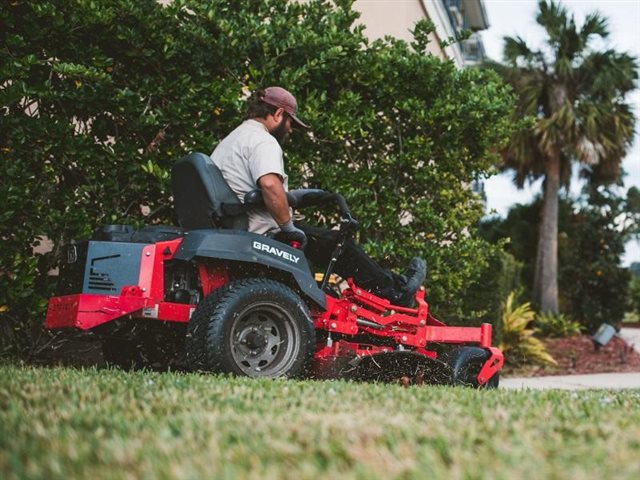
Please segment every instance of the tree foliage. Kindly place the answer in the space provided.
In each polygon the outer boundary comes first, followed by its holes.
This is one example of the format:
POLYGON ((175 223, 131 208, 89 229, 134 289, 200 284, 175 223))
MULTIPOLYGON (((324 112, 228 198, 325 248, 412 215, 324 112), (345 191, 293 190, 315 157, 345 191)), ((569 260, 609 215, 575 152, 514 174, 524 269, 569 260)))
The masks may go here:
POLYGON ((516 119, 528 117, 531 121, 515 132, 503 154, 504 166, 513 170, 515 183, 521 187, 525 181, 543 177, 543 203, 535 268, 534 301, 544 312, 558 313, 558 264, 557 260, 558 192, 561 185, 568 186, 571 176, 573 162, 581 165, 582 173, 595 184, 616 183, 620 178, 621 162, 631 145, 634 133, 635 118, 626 97, 635 87, 638 76, 637 59, 626 53, 610 49, 594 50, 594 41, 607 38, 609 32, 606 19, 597 13, 588 15, 580 27, 569 11, 558 2, 551 0, 539 0, 536 22, 546 31, 545 43, 539 48, 532 48, 520 37, 504 37, 504 63, 492 65, 514 88, 519 97, 516 119))
MULTIPOLYGON (((630 272, 620 264, 627 240, 635 233, 634 192, 630 191, 626 198, 618 196, 613 188, 601 187, 586 187, 581 197, 573 201, 568 198, 561 199, 559 207, 559 263, 560 306, 563 313, 578 321, 588 330, 593 331, 603 322, 615 324, 623 319, 628 303, 630 272)), ((538 199, 529 205, 519 205, 511 209, 505 220, 491 220, 484 222, 481 228, 482 236, 492 243, 509 238, 506 250, 523 263, 522 276, 525 297, 531 298, 534 278, 535 252, 535 240, 537 236, 537 225, 534 220, 540 216, 541 203, 538 199)))
POLYGON ((368 42, 354 22, 357 17, 349 0, 304 2, 217 0, 177 0, 164 7, 155 0, 45 0, 37 2, 3 2, 0 8, 3 41, 0 53, 1 142, 0 233, 4 247, 0 255, 0 303, 14 312, 42 314, 45 299, 50 293, 46 272, 56 265, 57 249, 70 239, 83 237, 103 223, 171 223, 173 218, 168 171, 175 160, 189 151, 211 152, 216 143, 241 121, 247 94, 257 88, 279 83, 297 95, 303 116, 313 127, 310 132, 296 132, 285 149, 291 185, 306 185, 339 191, 347 197, 361 223, 360 242, 387 265, 398 266, 411 255, 425 255, 430 265, 431 300, 443 311, 461 316, 463 290, 487 261, 486 244, 471 233, 483 209, 467 185, 490 169, 495 159, 489 152, 508 137, 511 99, 508 89, 492 72, 458 71, 453 65, 423 53, 425 24, 414 46, 395 40, 368 42), (53 252, 34 257, 31 249, 41 236, 53 240, 53 252))
POLYGON ((560 281, 563 288, 561 298, 564 309, 568 311, 590 331, 595 331, 601 323, 606 322, 615 325, 623 320, 628 303, 630 272, 620 264, 625 250, 625 244, 629 236, 629 231, 624 229, 627 201, 610 189, 602 187, 598 188, 593 187, 587 189, 585 200, 570 218, 560 244, 562 266, 560 274, 560 281))

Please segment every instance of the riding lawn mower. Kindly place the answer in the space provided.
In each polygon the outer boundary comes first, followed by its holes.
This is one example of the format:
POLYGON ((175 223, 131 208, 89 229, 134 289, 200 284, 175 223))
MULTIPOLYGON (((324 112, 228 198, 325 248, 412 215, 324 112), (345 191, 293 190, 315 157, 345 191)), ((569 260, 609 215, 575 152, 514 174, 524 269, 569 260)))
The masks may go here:
POLYGON ((269 237, 247 232, 247 209, 262 205, 261 191, 249 192, 241 203, 208 156, 195 152, 178 161, 172 169, 172 192, 180 227, 150 226, 137 230, 127 225, 108 225, 96 230, 91 238, 64 246, 57 295, 49 300, 44 328, 63 331, 100 341, 106 363, 122 367, 172 368, 255 377, 345 378, 362 381, 401 382, 405 384, 450 384, 495 389, 504 355, 492 345, 492 329, 490 323, 475 327, 447 326, 430 313, 423 286, 416 292, 415 307, 398 306, 357 286, 350 277, 335 283, 333 270, 346 242, 358 227, 342 195, 317 189, 295 190, 287 194, 291 208, 337 205, 340 217, 338 240, 325 272, 314 274, 302 250, 269 237))

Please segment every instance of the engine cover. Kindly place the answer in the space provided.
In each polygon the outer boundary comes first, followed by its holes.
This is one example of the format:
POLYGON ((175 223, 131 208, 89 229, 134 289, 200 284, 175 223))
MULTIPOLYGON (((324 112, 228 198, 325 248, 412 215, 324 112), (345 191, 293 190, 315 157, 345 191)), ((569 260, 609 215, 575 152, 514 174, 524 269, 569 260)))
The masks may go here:
POLYGON ((68 245, 63 248, 63 254, 61 260, 61 268, 58 286, 58 295, 67 295, 79 293, 86 293, 110 295, 118 295, 124 286, 138 284, 142 254, 145 244, 141 243, 107 242, 101 241, 86 241, 68 245))

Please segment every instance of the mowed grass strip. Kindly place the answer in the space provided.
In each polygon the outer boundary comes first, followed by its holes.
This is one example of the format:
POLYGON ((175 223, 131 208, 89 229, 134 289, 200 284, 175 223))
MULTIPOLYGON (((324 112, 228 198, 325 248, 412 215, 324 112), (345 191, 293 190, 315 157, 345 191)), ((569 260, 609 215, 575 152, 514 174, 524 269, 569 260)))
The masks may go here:
POLYGON ((134 372, 91 369, 47 368, 0 364, 0 478, 89 478, 93 479, 184 478, 259 478, 263 479, 354 478, 640 478, 640 391, 480 391, 448 387, 418 387, 286 380, 264 381, 193 374, 134 372))

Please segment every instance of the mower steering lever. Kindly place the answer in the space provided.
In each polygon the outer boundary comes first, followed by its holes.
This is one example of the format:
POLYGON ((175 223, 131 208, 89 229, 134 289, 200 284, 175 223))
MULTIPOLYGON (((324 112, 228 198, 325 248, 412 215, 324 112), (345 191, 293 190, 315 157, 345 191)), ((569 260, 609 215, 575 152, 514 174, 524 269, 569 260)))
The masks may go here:
POLYGON ((340 223, 340 232, 351 234, 357 230, 359 223, 353 216, 347 204, 346 199, 342 195, 337 193, 333 193, 334 198, 339 208, 341 216, 340 223))
POLYGON ((341 218, 338 238, 334 249, 331 256, 331 259, 324 274, 323 280, 320 289, 325 290, 336 263, 342 252, 345 244, 353 235, 358 226, 358 221, 353 218, 348 208, 344 199, 341 195, 336 194, 336 196, 342 199, 343 205, 339 203, 341 210, 341 218))
POLYGON ((350 234, 356 231, 359 225, 359 222, 351 216, 350 212, 349 214, 342 216, 340 222, 340 231, 350 234))

